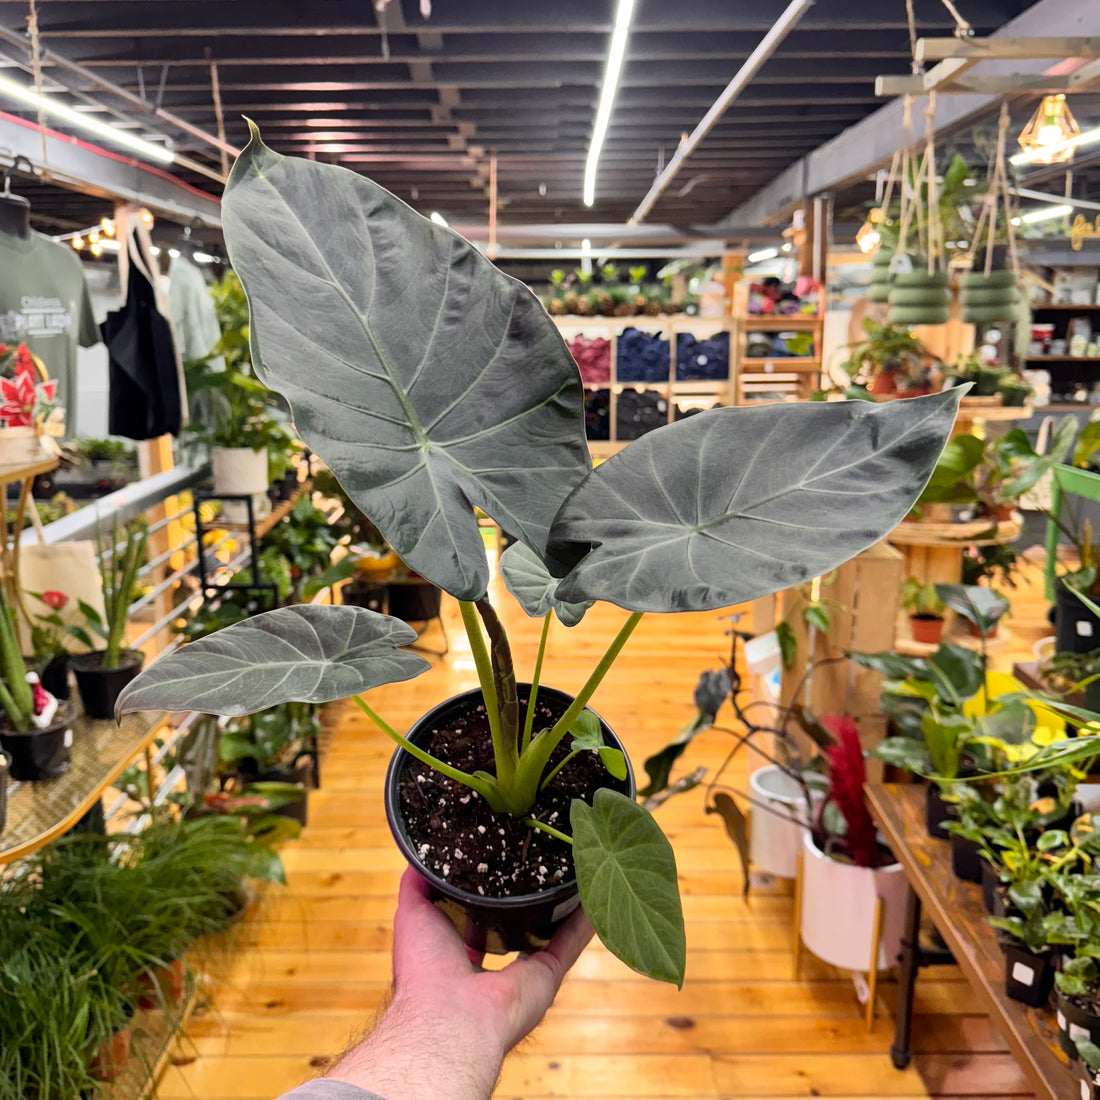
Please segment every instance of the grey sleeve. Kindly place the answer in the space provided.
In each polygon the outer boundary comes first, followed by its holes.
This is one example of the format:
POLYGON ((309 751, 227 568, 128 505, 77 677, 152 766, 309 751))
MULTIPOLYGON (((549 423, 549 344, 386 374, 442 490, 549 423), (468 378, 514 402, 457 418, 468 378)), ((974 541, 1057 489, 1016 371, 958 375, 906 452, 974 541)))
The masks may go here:
POLYGON ((385 1100, 376 1094, 347 1083, 329 1079, 318 1079, 304 1084, 283 1095, 279 1100, 385 1100))

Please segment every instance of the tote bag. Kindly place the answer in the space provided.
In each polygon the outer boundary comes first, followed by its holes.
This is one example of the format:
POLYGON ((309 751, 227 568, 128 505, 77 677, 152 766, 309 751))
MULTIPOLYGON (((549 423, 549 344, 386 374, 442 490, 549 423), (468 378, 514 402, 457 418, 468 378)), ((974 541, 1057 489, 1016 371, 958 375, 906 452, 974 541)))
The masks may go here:
MULTIPOLYGON (((79 607, 79 601, 86 603, 104 619, 105 611, 96 544, 91 540, 77 540, 52 544, 46 542, 40 519, 32 501, 29 501, 29 511, 39 542, 20 545, 18 584, 24 594, 26 607, 32 618, 54 613, 54 609, 31 595, 58 592, 68 598, 65 606, 56 612, 64 623, 84 625, 85 619, 79 607)), ((31 656, 30 628, 21 615, 17 617, 23 653, 31 656)), ((87 648, 75 638, 65 635, 64 642, 70 652, 83 652, 87 648)))

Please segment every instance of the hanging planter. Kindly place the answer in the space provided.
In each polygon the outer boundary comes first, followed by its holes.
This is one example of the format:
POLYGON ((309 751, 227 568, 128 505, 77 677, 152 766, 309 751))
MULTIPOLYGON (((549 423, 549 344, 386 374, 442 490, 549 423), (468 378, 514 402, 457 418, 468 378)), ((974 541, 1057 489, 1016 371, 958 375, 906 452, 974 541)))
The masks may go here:
POLYGON ((950 288, 947 272, 927 269, 927 261, 919 260, 913 263, 913 270, 899 272, 894 274, 888 297, 889 307, 887 318, 890 323, 909 325, 923 324, 932 325, 945 323, 949 319, 950 288))

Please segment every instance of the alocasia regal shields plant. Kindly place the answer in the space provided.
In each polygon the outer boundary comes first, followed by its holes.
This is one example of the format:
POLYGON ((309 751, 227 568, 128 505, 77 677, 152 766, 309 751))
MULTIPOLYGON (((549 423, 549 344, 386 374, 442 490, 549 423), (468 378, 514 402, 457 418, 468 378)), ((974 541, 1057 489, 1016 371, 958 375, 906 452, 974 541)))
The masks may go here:
MULTIPOLYGON (((577 748, 599 749, 582 712, 643 613, 716 609, 759 597, 827 572, 884 536, 906 515, 934 467, 955 417, 959 391, 885 404, 827 403, 713 410, 654 431, 593 470, 584 435, 583 392, 578 370, 550 318, 526 287, 501 273, 462 237, 421 217, 374 182, 339 167, 279 155, 262 144, 256 129, 233 170, 224 198, 225 241, 251 305, 252 360, 263 382, 286 397, 301 436, 408 566, 458 599, 479 674, 492 735, 495 768, 467 775, 409 743, 358 696, 370 687, 412 678, 428 663, 401 648, 415 639, 411 629, 386 616, 353 607, 292 607, 257 616, 157 661, 126 691, 119 708, 248 713, 288 699, 318 702, 350 696, 397 744, 486 799, 495 810, 527 820, 555 747, 570 732, 577 748), (506 637, 485 597, 490 572, 473 508, 479 507, 518 540, 500 563, 506 582, 526 613, 576 623, 592 600, 608 600, 632 613, 565 714, 549 730, 532 730, 532 712, 521 715, 506 637)), ((642 973, 681 983, 684 969, 684 933, 671 848, 646 810, 622 794, 601 788, 592 805, 573 801, 569 835, 583 906, 605 945, 642 973)), ((547 619, 532 682, 540 683, 547 619)), ((621 773, 621 761, 604 747, 605 766, 621 773)))

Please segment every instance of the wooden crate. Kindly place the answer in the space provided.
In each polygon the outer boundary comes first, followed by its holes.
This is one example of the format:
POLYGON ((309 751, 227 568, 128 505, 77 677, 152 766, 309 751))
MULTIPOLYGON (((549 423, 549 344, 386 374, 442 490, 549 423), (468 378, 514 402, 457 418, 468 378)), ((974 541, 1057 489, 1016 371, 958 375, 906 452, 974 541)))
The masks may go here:
POLYGON ((797 643, 795 663, 782 674, 780 701, 783 706, 806 705, 815 716, 848 714, 856 719, 865 749, 875 746, 885 734, 886 722, 879 705, 882 677, 844 658, 845 651, 877 652, 891 649, 894 643, 899 594, 903 573, 903 555, 885 542, 880 542, 844 565, 822 582, 820 598, 830 601, 830 629, 826 632, 811 630, 801 615, 808 601, 802 589, 788 589, 776 599, 761 600, 754 606, 753 627, 757 630, 771 629, 778 617, 788 621, 797 643))

